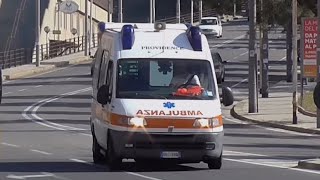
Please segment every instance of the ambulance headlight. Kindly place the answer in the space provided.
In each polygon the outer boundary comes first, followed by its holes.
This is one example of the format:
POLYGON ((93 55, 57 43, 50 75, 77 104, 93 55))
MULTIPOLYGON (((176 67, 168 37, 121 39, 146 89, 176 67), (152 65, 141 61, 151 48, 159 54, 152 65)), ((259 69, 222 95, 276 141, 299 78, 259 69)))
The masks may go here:
POLYGON ((221 125, 221 123, 219 119, 217 118, 199 118, 201 119, 196 119, 193 125, 194 127, 207 128, 211 128, 216 127, 221 125))
POLYGON ((131 126, 139 127, 143 127, 147 125, 146 120, 144 118, 134 117, 133 118, 129 118, 128 125, 131 126))
POLYGON ((126 50, 131 49, 134 43, 135 38, 134 33, 134 27, 131 25, 124 25, 122 28, 121 35, 122 33, 122 45, 124 50, 126 50))
POLYGON ((188 28, 187 35, 189 41, 194 51, 202 51, 202 47, 201 32, 200 28, 195 26, 192 26, 188 28))

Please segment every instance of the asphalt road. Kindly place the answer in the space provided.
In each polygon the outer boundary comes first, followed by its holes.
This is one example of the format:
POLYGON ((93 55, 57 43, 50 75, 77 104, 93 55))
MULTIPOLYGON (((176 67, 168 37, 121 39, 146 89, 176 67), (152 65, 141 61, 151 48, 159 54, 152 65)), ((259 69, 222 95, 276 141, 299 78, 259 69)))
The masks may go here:
MULTIPOLYGON (((278 179, 298 180, 305 179, 313 179, 318 180, 320 176, 320 171, 313 171, 296 168, 298 160, 318 157, 320 153, 320 143, 319 136, 314 136, 267 128, 241 122, 231 117, 229 111, 230 107, 222 109, 225 119, 224 157, 222 170, 209 170, 205 163, 179 165, 168 167, 152 164, 145 167, 137 167, 133 161, 128 160, 123 164, 122 171, 116 172, 110 172, 107 165, 93 166, 91 148, 92 141, 89 128, 91 86, 90 67, 89 62, 78 65, 72 66, 49 73, 6 83, 4 87, 4 93, 3 103, 0 107, 0 179, 106 179, 141 180, 145 179, 158 180, 224 179, 228 180, 251 179, 259 179, 263 180, 278 179)), ((247 48, 247 39, 243 36, 248 28, 244 22, 237 22, 232 25, 225 25, 223 38, 210 40, 211 46, 221 53, 224 59, 228 59, 226 83, 222 84, 232 87, 238 99, 246 98, 247 86, 247 48)), ((277 66, 285 53, 277 45, 273 45, 270 61, 275 61, 277 66)), ((277 77, 270 84, 276 86, 277 77)), ((281 40, 274 40, 278 44, 282 44, 281 40)), ((282 34, 275 34, 275 39, 282 34)))

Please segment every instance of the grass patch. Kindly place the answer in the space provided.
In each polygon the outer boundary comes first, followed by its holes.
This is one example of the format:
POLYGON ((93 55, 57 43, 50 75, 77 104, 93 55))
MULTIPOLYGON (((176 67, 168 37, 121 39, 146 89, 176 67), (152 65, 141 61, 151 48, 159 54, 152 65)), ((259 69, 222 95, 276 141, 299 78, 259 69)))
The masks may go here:
MULTIPOLYGON (((307 111, 315 113, 317 112, 317 108, 314 103, 313 96, 313 92, 306 92, 304 95, 302 104, 301 106, 307 111)), ((300 99, 299 97, 299 101, 300 103, 300 99)))

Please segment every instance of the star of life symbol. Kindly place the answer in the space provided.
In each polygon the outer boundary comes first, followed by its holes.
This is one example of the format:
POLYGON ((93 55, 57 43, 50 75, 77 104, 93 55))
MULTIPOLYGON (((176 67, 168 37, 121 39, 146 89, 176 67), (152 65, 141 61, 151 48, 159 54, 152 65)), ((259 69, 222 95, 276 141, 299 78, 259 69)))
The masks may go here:
POLYGON ((170 109, 175 107, 175 103, 167 102, 162 104, 164 105, 163 106, 166 108, 170 109))

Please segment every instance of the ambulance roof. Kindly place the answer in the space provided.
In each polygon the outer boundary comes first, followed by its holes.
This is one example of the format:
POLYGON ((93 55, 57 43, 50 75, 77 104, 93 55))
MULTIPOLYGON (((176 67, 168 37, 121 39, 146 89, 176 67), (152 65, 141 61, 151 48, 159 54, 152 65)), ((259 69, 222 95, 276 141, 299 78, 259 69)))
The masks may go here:
POLYGON ((101 23, 99 29, 109 33, 115 34, 117 44, 116 49, 119 53, 118 59, 127 58, 161 58, 184 59, 207 59, 209 48, 207 41, 204 35, 201 35, 201 31, 196 27, 188 27, 183 24, 166 24, 136 23, 107 23, 101 28, 101 23))

